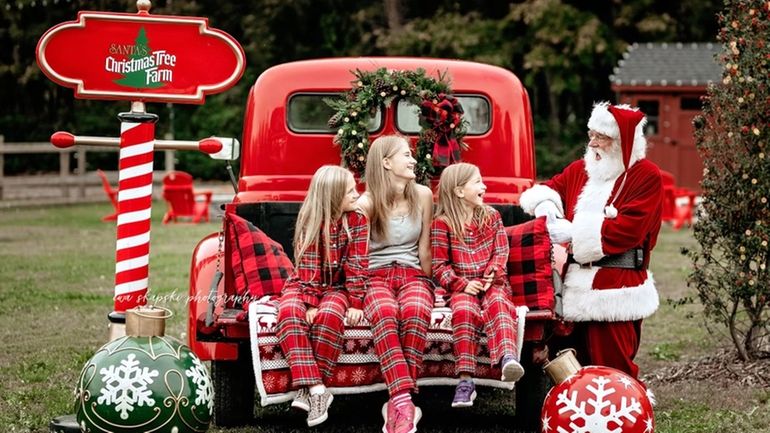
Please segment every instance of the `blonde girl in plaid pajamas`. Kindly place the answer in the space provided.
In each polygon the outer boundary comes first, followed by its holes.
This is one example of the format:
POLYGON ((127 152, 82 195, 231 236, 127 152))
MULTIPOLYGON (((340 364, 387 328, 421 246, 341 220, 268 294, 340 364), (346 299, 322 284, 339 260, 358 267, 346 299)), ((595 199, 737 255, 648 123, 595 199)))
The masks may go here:
POLYGON ((347 170, 338 166, 327 165, 318 169, 312 178, 308 192, 297 216, 294 241, 296 267, 294 274, 286 281, 279 304, 277 332, 281 347, 290 367, 293 387, 299 389, 291 406, 308 412, 307 426, 314 426, 326 421, 333 398, 323 382, 329 378, 341 351, 345 317, 350 325, 356 325, 363 317, 363 304, 368 268, 367 258, 368 224, 363 214, 356 212, 358 195, 353 175, 347 170))
POLYGON ((484 195, 486 191, 479 169, 474 165, 466 163, 457 163, 446 168, 442 173, 439 184, 439 201, 435 219, 431 227, 432 261, 432 276, 451 294, 450 301, 456 362, 455 372, 461 379, 457 386, 451 407, 471 407, 476 396, 475 387, 472 377, 476 370, 479 333, 483 325, 487 336, 491 359, 502 366, 502 381, 517 381, 525 373, 518 361, 519 351, 516 345, 516 330, 512 315, 514 311, 511 288, 506 277, 506 265, 509 252, 509 246, 500 215, 495 209, 484 204, 484 195))
POLYGON ((380 359, 381 369, 390 397, 383 407, 384 433, 414 433, 422 411, 412 403, 411 394, 416 391, 416 378, 421 367, 426 344, 427 330, 434 301, 432 284, 428 277, 431 267, 429 230, 433 208, 431 189, 415 183, 415 160, 412 155, 407 138, 392 135, 381 137, 374 141, 368 153, 365 174, 368 189, 359 201, 371 224, 369 251, 369 285, 364 304, 365 315, 372 325, 376 353, 380 359))

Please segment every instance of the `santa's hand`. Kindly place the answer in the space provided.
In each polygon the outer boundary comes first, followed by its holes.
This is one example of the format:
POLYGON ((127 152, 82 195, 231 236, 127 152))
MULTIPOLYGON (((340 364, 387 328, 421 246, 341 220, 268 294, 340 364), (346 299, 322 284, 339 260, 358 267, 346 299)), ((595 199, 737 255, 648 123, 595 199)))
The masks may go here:
POLYGON ((572 241, 572 223, 566 219, 559 218, 550 220, 546 223, 550 238, 552 243, 557 244, 566 243, 572 241))
POLYGON ((563 213, 559 210, 557 206, 552 200, 546 200, 537 205, 534 211, 534 216, 539 217, 546 216, 548 221, 554 220, 558 218, 563 218, 563 213))

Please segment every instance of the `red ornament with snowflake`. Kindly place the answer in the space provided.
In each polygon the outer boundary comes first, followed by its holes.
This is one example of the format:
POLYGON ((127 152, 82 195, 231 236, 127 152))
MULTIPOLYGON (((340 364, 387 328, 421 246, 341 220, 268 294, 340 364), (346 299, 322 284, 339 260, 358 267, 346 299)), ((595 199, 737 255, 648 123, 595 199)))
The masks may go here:
POLYGON ((542 433, 654 433, 654 416, 651 402, 643 385, 623 372, 612 368, 600 366, 589 366, 581 368, 553 387, 546 396, 541 415, 542 433))

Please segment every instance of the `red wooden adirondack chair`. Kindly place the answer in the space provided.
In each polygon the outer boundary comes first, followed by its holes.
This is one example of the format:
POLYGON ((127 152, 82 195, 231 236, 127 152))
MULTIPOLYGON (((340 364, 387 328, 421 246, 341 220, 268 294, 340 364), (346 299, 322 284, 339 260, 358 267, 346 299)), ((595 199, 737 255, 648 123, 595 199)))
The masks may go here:
POLYGON ((662 222, 667 223, 671 223, 674 229, 679 230, 683 225, 692 226, 693 222, 693 215, 696 193, 688 189, 676 186, 674 176, 669 172, 661 170, 662 180, 664 191, 664 197, 662 217, 662 222))
POLYGON ((101 178, 103 190, 108 197, 114 208, 115 212, 102 218, 102 221, 114 221, 117 219, 118 205, 118 189, 113 189, 105 173, 101 169, 97 169, 97 175, 101 178))
POLYGON ((162 195, 167 204, 168 209, 163 218, 163 224, 167 224, 170 221, 177 222, 177 218, 191 218, 193 223, 197 223, 202 220, 209 221, 209 208, 212 197, 212 191, 194 191, 193 186, 193 180, 191 175, 185 172, 177 171, 172 171, 163 178, 162 195), (198 202, 196 198, 203 198, 198 202))

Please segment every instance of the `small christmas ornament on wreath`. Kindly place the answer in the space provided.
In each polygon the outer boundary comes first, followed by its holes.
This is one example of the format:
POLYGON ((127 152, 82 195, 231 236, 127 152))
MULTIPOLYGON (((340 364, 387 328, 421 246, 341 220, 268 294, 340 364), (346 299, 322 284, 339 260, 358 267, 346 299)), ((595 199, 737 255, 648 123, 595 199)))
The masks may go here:
POLYGON ((397 71, 381 68, 373 72, 355 70, 351 89, 340 99, 325 98, 324 102, 337 112, 328 121, 329 127, 338 129, 335 141, 340 147, 344 165, 358 176, 363 176, 367 154, 370 144, 367 126, 379 107, 387 107, 397 98, 403 99, 418 107, 420 130, 413 154, 417 162, 415 172, 418 182, 427 184, 438 167, 444 167, 461 160, 461 153, 466 147, 462 140, 467 130, 467 121, 463 119, 463 109, 458 100, 453 96, 446 73, 440 74, 438 80, 427 76, 423 68, 412 71, 397 71))

